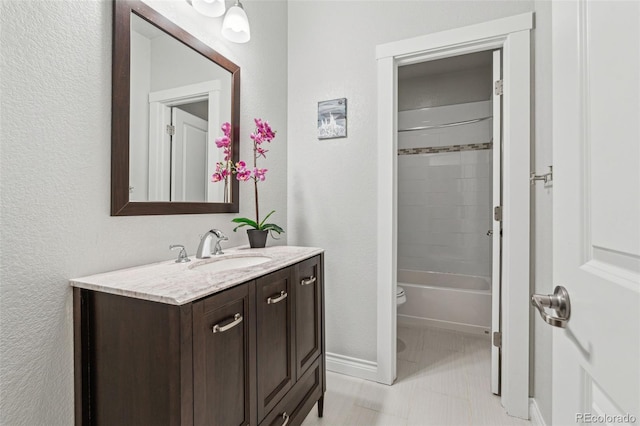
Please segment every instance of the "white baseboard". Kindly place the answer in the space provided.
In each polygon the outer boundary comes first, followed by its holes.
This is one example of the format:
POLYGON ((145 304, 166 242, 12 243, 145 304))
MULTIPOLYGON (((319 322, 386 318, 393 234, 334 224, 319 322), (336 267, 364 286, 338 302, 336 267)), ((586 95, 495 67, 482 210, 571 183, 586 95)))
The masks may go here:
POLYGON ((529 404, 530 420, 533 426, 547 426, 542 415, 535 399, 531 398, 529 400, 529 404))
POLYGON ((375 362, 365 360, 332 353, 326 353, 326 369, 334 372, 372 381, 377 381, 378 373, 377 363, 375 362))

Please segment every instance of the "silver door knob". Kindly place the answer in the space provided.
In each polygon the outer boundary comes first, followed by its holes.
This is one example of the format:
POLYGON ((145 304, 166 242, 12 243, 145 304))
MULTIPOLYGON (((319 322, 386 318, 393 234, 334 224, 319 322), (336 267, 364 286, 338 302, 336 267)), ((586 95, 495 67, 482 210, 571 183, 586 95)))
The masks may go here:
POLYGON ((562 286, 556 286, 552 295, 547 295, 533 294, 531 297, 531 304, 537 308, 543 320, 550 325, 561 328, 565 328, 570 318, 571 311, 570 306, 570 299, 567 290, 562 286), (554 310, 558 316, 552 316, 545 311, 545 308, 549 308, 554 310))

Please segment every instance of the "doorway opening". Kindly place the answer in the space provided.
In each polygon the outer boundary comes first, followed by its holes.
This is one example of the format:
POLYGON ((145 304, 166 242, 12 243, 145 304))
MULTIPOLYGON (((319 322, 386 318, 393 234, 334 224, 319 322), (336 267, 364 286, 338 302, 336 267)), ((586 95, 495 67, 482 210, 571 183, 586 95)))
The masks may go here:
MULTIPOLYGON (((492 278, 501 277, 501 293, 496 300, 500 304, 502 317, 500 334, 496 340, 502 351, 498 364, 501 372, 500 397, 502 405, 511 416, 529 418, 529 271, 530 187, 529 183, 530 161, 530 31, 533 27, 533 13, 510 17, 377 46, 378 78, 378 250, 377 264, 378 312, 377 334, 378 338, 377 364, 378 382, 392 384, 397 376, 397 280, 399 256, 398 167, 399 93, 398 75, 405 66, 483 52, 501 51, 503 64, 501 80, 502 98, 501 125, 502 153, 502 202, 491 207, 498 207, 496 214, 501 217, 502 237, 502 263, 498 267, 499 274, 492 273, 492 278)), ((493 230, 494 237, 500 236, 500 228, 493 230)), ((495 110, 491 111, 496 124, 495 110)))
MULTIPOLYGON (((500 334, 500 290, 501 222, 494 219, 494 207, 501 204, 501 97, 493 82, 501 80, 501 51, 479 52, 398 67, 397 136, 398 156, 397 189, 397 268, 398 326, 397 357, 409 361, 417 357, 412 347, 423 346, 423 351, 438 350, 454 353, 467 347, 483 382, 480 390, 500 394, 499 344, 492 345, 492 336, 500 334), (454 345, 436 349, 443 339, 452 341, 454 345)), ((437 362, 448 364, 437 368, 455 369, 464 368, 456 356, 445 356, 437 362)), ((422 374, 428 376, 434 367, 425 356, 422 374)))

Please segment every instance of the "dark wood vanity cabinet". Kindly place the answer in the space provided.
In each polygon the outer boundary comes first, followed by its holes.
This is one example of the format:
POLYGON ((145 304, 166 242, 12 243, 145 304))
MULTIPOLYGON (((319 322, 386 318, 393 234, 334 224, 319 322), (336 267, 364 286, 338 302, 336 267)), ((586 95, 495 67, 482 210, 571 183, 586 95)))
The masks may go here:
POLYGON ((320 416, 325 388, 323 325, 323 295, 322 254, 185 305, 171 305, 78 288, 74 288, 74 304, 76 425, 180 425, 259 426, 300 425, 317 401, 320 416))
POLYGON ((254 319, 255 286, 250 282, 230 289, 215 296, 193 303, 193 361, 194 425, 219 425, 240 426, 251 424, 251 419, 255 417, 255 403, 252 399, 256 381, 255 374, 255 327, 252 323, 254 319))

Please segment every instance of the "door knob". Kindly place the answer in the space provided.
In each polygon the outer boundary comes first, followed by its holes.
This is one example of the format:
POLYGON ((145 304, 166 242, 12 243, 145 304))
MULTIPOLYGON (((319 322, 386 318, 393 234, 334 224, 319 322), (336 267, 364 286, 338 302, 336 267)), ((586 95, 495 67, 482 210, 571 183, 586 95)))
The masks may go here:
POLYGON ((537 308, 543 320, 550 325, 561 328, 565 328, 570 318, 571 311, 570 306, 570 299, 567 290, 562 286, 556 286, 552 295, 547 295, 533 294, 531 297, 531 304, 537 308), (545 308, 553 309, 558 316, 552 316, 545 311, 545 308))

